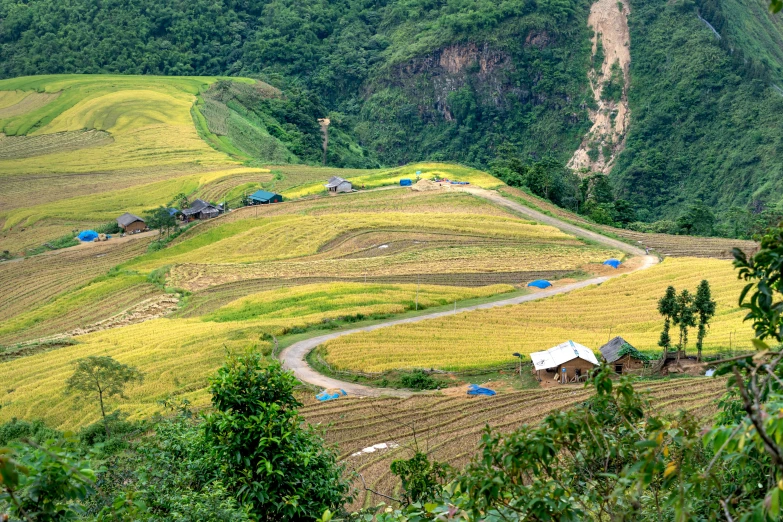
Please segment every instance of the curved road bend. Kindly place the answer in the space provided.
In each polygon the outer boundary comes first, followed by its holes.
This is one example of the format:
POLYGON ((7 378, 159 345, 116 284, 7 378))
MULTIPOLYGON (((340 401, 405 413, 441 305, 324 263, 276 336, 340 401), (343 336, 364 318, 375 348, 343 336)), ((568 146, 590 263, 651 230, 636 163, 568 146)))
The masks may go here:
MULTIPOLYGON (((316 337, 297 342, 284 349, 279 356, 284 368, 292 370, 299 380, 322 388, 341 388, 350 395, 365 396, 382 396, 408 397, 416 393, 411 391, 387 388, 378 388, 342 381, 322 375, 311 368, 304 359, 308 353, 316 347, 330 340, 346 335, 362 332, 368 332, 387 327, 402 324, 410 324, 467 311, 486 309, 523 303, 565 293, 592 285, 602 283, 616 276, 601 276, 535 293, 473 306, 460 307, 453 311, 436 312, 415 317, 392 320, 364 327, 341 331, 316 337)), ((644 256, 644 261, 636 270, 646 269, 658 263, 657 257, 646 255, 641 249, 581 228, 506 199, 497 193, 481 189, 471 189, 467 191, 522 214, 542 223, 554 226, 566 232, 630 254, 644 256)))

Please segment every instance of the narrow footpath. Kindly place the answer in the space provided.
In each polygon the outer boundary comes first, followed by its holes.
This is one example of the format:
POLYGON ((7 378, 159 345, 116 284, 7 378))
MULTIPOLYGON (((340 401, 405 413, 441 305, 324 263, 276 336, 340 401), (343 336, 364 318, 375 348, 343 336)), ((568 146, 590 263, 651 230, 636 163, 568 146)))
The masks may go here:
MULTIPOLYGON (((459 307, 454 310, 433 313, 410 318, 398 319, 363 327, 331 333, 297 342, 284 349, 279 356, 285 368, 291 370, 300 381, 324 388, 341 388, 350 395, 363 396, 384 396, 407 397, 419 392, 388 388, 378 388, 342 381, 322 375, 310 367, 305 359, 311 350, 326 342, 343 336, 361 332, 366 332, 401 324, 409 324, 464 312, 513 305, 545 298, 604 282, 616 276, 601 276, 535 293, 473 306, 459 307)), ((635 271, 646 269, 658 263, 658 257, 647 255, 642 249, 579 227, 507 199, 493 191, 471 188, 466 191, 529 217, 536 221, 556 227, 569 234, 593 241, 602 245, 620 250, 631 255, 643 256, 644 261, 635 271)))

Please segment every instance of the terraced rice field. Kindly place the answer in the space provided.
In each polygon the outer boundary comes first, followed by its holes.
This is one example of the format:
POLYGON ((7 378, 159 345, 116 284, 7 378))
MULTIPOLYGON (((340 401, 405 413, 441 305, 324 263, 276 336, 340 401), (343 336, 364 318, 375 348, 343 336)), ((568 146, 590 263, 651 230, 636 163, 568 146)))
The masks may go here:
POLYGON ((106 274, 111 268, 146 251, 149 241, 143 238, 119 244, 108 242, 70 249, 13 261, 0 263, 0 286, 3 290, 3 298, 0 302, 0 323, 4 323, 16 315, 33 309, 66 292, 73 291, 99 276, 106 274))
MULTIPOLYGON (((742 321, 745 313, 738 308, 737 300, 744 283, 738 280, 730 261, 690 258, 670 258, 655 267, 613 279, 599 286, 594 286, 539 301, 499 308, 462 313, 453 316, 341 337, 326 344, 326 360, 336 369, 376 372, 390 369, 432 367, 447 370, 457 370, 505 363, 513 360, 512 353, 517 352, 525 354, 548 348, 569 339, 596 350, 613 336, 620 335, 640 350, 657 354, 662 321, 657 311, 657 303, 668 285, 694 291, 702 278, 709 279, 718 312, 711 322, 704 348, 706 354, 722 349, 749 347, 754 331, 742 321)), ((691 330, 690 351, 695 350, 693 346, 695 331, 691 330)))
MULTIPOLYGON (((42 418, 62 428, 74 428, 97 420, 98 412, 91 401, 76 402, 62 394, 66 380, 73 370, 73 364, 77 359, 93 355, 109 355, 120 361, 137 367, 146 374, 145 383, 128 391, 128 400, 122 402, 122 409, 137 418, 150 416, 158 409, 157 401, 171 395, 187 398, 197 405, 206 405, 209 401, 207 379, 224 362, 227 351, 243 351, 252 346, 268 351, 271 347, 267 334, 281 335, 289 328, 324 324, 340 317, 377 314, 390 315, 401 313, 414 307, 417 285, 369 285, 354 283, 276 289, 247 296, 225 306, 204 317, 184 319, 154 319, 141 323, 92 333, 75 337, 79 344, 33 355, 0 364, 0 379, 5 383, 0 392, 0 422, 15 416, 22 418, 42 418)), ((502 294, 514 289, 506 284, 476 288, 457 288, 423 285, 419 289, 419 303, 426 307, 461 300, 502 294)), ((21 316, 11 324, 34 320, 52 311, 44 307, 39 309, 39 315, 21 316)), ((96 297, 86 290, 72 295, 72 300, 88 301, 96 297)), ((92 291, 101 295, 107 294, 107 289, 98 287, 92 291)), ((114 297, 118 299, 122 294, 115 289, 114 297)))
MULTIPOLYGON (((482 188, 493 188, 503 185, 501 181, 482 171, 457 165, 437 163, 418 163, 393 169, 370 171, 361 171, 355 175, 335 174, 352 182, 355 189, 362 188, 372 188, 398 184, 400 179, 405 178, 416 180, 416 172, 420 170, 420 177, 424 179, 444 178, 452 180, 463 181, 482 188)), ((323 186, 324 181, 318 180, 310 183, 287 189, 282 192, 284 196, 291 198, 298 198, 326 192, 323 186)))
MULTIPOLYGON (((301 411, 309 423, 325 425, 327 441, 337 445, 341 458, 349 468, 362 474, 368 487, 390 496, 398 492, 399 484, 389 468, 393 459, 411 457, 414 428, 419 446, 437 460, 447 462, 458 467, 465 465, 477 451, 482 431, 487 424, 496 430, 511 431, 525 424, 536 422, 551 412, 571 407, 587 399, 593 391, 588 387, 567 386, 544 390, 501 391, 494 397, 466 397, 464 393, 444 395, 421 395, 406 399, 383 398, 379 399, 345 398, 323 404, 313 401, 301 411), (361 451, 381 442, 391 447, 368 452, 361 451)), ((717 400, 725 391, 726 385, 723 379, 691 378, 671 380, 639 382, 636 389, 649 390, 651 406, 657 412, 672 412, 682 409, 706 419, 715 413, 717 400)), ((373 505, 384 499, 362 491, 361 480, 356 485, 361 492, 351 508, 373 505)))
POLYGON ((617 236, 641 247, 650 247, 651 253, 663 256, 714 258, 721 259, 732 259, 731 250, 736 247, 741 249, 749 255, 758 250, 759 246, 755 241, 733 239, 635 232, 630 230, 598 225, 587 220, 582 216, 568 211, 516 188, 508 187, 503 187, 501 193, 510 195, 530 205, 562 219, 593 228, 607 234, 617 236))
POLYGON ((48 303, 17 315, 11 319, 0 324, 0 345, 7 345, 64 333, 79 328, 83 328, 126 310, 142 301, 161 294, 161 290, 146 281, 145 276, 118 276, 100 280, 80 289, 59 296, 48 303))
MULTIPOLYGON (((11 201, 0 212, 3 233, 0 239, 0 249, 18 252, 90 223, 97 210, 101 211, 100 219, 106 221, 125 211, 135 212, 142 209, 102 207, 103 202, 117 203, 110 192, 166 179, 163 183, 186 184, 186 180, 177 181, 167 176, 155 176, 154 172, 179 173, 189 175, 216 167, 239 168, 239 164, 226 155, 211 148, 198 134, 191 115, 191 108, 199 91, 214 82, 216 78, 86 75, 58 75, 19 78, 0 81, 0 180, 5 189, 1 199, 11 201), (85 217, 79 214, 91 197, 97 200, 85 217), (57 191, 56 187, 67 187, 66 191, 57 191), (86 199, 76 194, 89 194, 86 199)), ((178 192, 172 192, 147 203, 145 209, 168 200, 178 192)))

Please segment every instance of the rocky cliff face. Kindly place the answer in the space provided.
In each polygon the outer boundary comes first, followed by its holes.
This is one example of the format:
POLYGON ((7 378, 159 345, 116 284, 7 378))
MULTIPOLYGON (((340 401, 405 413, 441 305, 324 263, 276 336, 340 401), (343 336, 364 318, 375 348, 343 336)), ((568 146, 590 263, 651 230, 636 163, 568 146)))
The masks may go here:
POLYGON ((436 120, 440 117, 449 122, 454 121, 455 117, 449 102, 449 95, 467 86, 478 94, 479 102, 500 108, 504 107, 504 97, 507 93, 518 91, 509 85, 507 76, 514 68, 511 58, 507 53, 493 48, 487 44, 464 43, 451 45, 398 66, 392 76, 394 83, 408 92, 417 100, 420 116, 428 121, 436 120))

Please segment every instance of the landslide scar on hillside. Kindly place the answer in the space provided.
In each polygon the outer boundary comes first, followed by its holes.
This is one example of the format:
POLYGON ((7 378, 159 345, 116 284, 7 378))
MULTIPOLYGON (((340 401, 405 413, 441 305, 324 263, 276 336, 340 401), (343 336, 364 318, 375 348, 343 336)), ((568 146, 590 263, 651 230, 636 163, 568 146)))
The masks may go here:
POLYGON ((630 48, 630 36, 627 18, 630 10, 628 0, 598 0, 592 5, 587 24, 593 29, 592 47, 593 65, 588 74, 597 109, 589 109, 590 118, 593 124, 589 132, 585 135, 579 148, 574 154, 569 163, 569 167, 576 170, 586 168, 593 172, 609 173, 617 156, 624 148, 630 116, 627 97, 629 82, 630 48))

